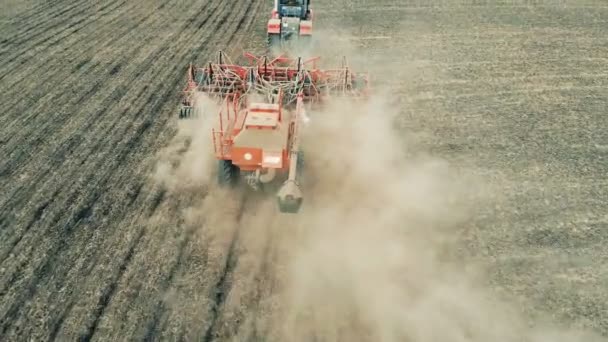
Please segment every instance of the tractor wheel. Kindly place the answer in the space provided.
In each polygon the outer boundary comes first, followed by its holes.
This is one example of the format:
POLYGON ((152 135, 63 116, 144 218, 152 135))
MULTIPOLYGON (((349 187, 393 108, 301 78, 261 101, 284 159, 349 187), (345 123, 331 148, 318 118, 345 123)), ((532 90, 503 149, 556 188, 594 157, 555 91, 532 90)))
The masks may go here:
POLYGON ((238 167, 232 164, 231 160, 220 160, 218 163, 218 182, 220 186, 235 186, 238 182, 240 171, 238 167))

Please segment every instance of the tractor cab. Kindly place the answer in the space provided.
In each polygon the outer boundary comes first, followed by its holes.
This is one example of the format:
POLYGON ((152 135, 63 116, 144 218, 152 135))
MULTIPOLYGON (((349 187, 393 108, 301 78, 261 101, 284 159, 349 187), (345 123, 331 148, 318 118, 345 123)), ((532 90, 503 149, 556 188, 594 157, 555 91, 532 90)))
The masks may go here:
POLYGON ((288 17, 297 18, 303 20, 310 20, 311 15, 310 4, 310 0, 279 0, 275 8, 277 18, 280 19, 284 17, 288 17))
POLYGON ((267 31, 268 35, 268 44, 271 49, 279 49, 291 46, 285 42, 292 41, 301 41, 301 46, 306 47, 310 44, 312 33, 312 10, 310 6, 310 0, 275 0, 274 6, 271 17, 268 23, 267 31))

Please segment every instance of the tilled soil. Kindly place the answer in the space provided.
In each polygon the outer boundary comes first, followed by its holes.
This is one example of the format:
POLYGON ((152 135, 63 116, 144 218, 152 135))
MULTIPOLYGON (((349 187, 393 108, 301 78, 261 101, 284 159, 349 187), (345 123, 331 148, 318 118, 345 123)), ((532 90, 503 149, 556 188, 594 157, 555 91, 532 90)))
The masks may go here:
MULTIPOLYGON (((273 203, 253 194, 223 193, 203 180, 185 181, 177 187, 151 181, 160 156, 172 145, 176 165, 193 145, 176 143, 176 107, 188 62, 207 62, 217 50, 243 46, 262 52, 269 1, 74 1, 29 1, 0 4, 0 182, 0 340, 243 340, 365 340, 406 340, 432 341, 431 335, 416 330, 433 324, 402 328, 373 321, 432 321, 444 306, 431 306, 424 311, 382 286, 394 276, 418 270, 416 279, 435 280, 410 262, 400 263, 373 244, 390 241, 369 236, 357 224, 385 233, 377 224, 395 219, 381 214, 405 203, 415 207, 407 218, 421 227, 441 227, 441 236, 459 237, 450 248, 451 262, 482 266, 477 286, 512 303, 520 319, 586 329, 608 336, 607 266, 608 141, 607 90, 608 7, 593 1, 517 2, 492 1, 449 4, 444 1, 338 1, 315 4, 317 32, 329 35, 319 43, 330 56, 348 52, 355 66, 374 71, 375 85, 395 113, 403 140, 389 146, 371 138, 353 139, 353 150, 369 151, 371 142, 413 160, 423 153, 449 162, 462 178, 474 178, 485 196, 456 215, 427 192, 409 194, 404 203, 372 202, 374 190, 382 187, 382 176, 361 186, 356 171, 344 184, 328 175, 310 190, 316 203, 303 218, 276 215, 273 203), (406 314, 380 315, 382 301, 408 308, 418 316, 415 320, 406 314), (322 186, 336 186, 331 202, 322 186), (330 254, 323 246, 331 242, 336 248, 330 254), (385 258, 396 268, 382 268, 385 258), (324 235, 318 229, 325 226, 333 232, 324 235), (362 195, 366 207, 352 199, 362 195), (333 318, 347 327, 332 327, 333 318), (326 224, 337 220, 343 223, 341 227, 326 224), (319 236, 307 237, 307 228, 319 236)), ((450 307, 458 309, 440 318, 481 317, 475 304, 450 307)), ((432 237, 416 231, 404 245, 412 252, 432 237)), ((468 341, 488 341, 490 334, 467 327, 468 341)), ((331 169, 332 140, 326 137, 327 164, 317 169, 331 169)), ((465 297, 474 292, 473 286, 455 291, 465 297)), ((428 187, 425 178, 406 176, 410 170, 401 174, 428 187)), ((437 193, 446 192, 445 179, 438 180, 437 193)), ((509 332, 507 320, 494 330, 509 332)), ((413 289, 421 284, 412 279, 405 280, 413 289)))

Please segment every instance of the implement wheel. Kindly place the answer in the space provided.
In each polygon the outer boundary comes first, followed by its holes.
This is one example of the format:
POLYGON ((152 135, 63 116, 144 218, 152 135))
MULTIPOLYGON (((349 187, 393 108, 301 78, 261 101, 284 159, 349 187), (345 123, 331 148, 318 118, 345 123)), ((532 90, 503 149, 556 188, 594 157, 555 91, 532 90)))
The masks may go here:
POLYGON ((220 160, 218 163, 218 184, 222 187, 230 187, 235 186, 238 182, 240 173, 240 169, 236 166, 232 164, 231 160, 220 160))
POLYGON ((179 115, 179 119, 189 119, 193 117, 194 108, 190 106, 182 106, 180 109, 179 115))

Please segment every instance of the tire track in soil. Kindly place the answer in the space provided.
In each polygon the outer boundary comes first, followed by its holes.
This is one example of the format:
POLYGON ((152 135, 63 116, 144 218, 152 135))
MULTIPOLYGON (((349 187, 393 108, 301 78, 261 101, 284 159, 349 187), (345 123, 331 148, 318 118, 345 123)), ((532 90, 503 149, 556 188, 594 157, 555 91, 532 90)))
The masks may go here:
POLYGON ((151 57, 149 57, 149 59, 154 59, 151 57))
MULTIPOLYGON (((225 263, 223 269, 217 282, 213 288, 216 294, 212 297, 211 310, 211 322, 204 334, 203 341, 208 342, 212 341, 220 313, 231 288, 232 273, 235 268, 238 261, 238 256, 235 252, 236 247, 239 237, 239 228, 234 230, 228 250, 225 263)), ((243 208, 238 213, 235 224, 239 227, 243 212, 243 208)))
POLYGON ((249 315, 249 325, 239 330, 239 337, 241 334, 246 341, 263 341, 276 334, 272 325, 273 321, 273 316, 277 315, 276 308, 274 304, 280 278, 279 268, 275 265, 286 259, 279 259, 275 243, 281 243, 281 238, 276 242, 272 237, 264 253, 262 266, 256 278, 257 288, 256 292, 255 303, 249 315))
MULTIPOLYGON (((41 214, 39 215, 43 215, 43 214, 48 206, 48 205, 44 207, 40 207, 40 210, 41 214)), ((139 209, 140 201, 138 200, 135 205, 137 205, 137 207, 135 208, 139 209)), ((189 239, 189 235, 186 234, 184 238, 189 239)), ((240 258, 238 263, 242 262, 242 258, 240 258)), ((233 273, 237 273, 238 271, 239 270, 234 270, 233 273)), ((122 178, 121 179, 128 179, 128 178, 126 176, 122 178)), ((221 326, 221 323, 216 324, 220 326, 221 326)), ((122 199, 119 203, 123 203, 122 199)), ((130 182, 127 180, 127 184, 130 182)), ((130 262, 133 262, 131 259, 130 262)), ((126 266, 129 267, 133 267, 131 266, 126 266)), ((262 334, 266 334, 264 333, 259 333, 262 334)), ((123 184, 122 182, 119 184, 123 184)), ((81 229, 84 227, 80 227, 81 229)), ((181 253, 182 253, 181 249, 180 252, 181 253)), ((98 335, 96 336, 99 336, 99 332, 98 335)), ((127 226, 130 227, 130 225, 127 226)), ((224 318, 221 319, 224 320, 224 318)), ((135 240, 138 241, 140 240, 135 240)), ((188 245, 187 243, 186 245, 188 245)), ((224 315, 223 313, 222 315, 224 315)), ((163 326, 165 326, 164 324, 163 326)), ((60 328, 59 330, 61 330, 60 328)), ((153 333, 152 335, 154 335, 153 333)), ((177 214, 176 215, 177 217, 177 214)))
MULTIPOLYGON (((218 316, 230 288, 228 284, 232 278, 232 272, 237 264, 238 254, 233 253, 236 246, 238 233, 240 230, 238 222, 235 226, 235 235, 231 240, 223 271, 214 287, 217 289, 212 302, 212 322, 206 330, 204 339, 210 339, 216 327, 218 316)), ((166 316, 164 313, 166 306, 165 302, 159 301, 154 312, 157 312, 148 325, 146 336, 154 336, 158 331, 157 327, 161 319, 161 316, 166 316)), ((165 321, 162 325, 161 331, 165 333, 168 329, 167 324, 169 320, 165 317, 165 321)), ((249 28, 253 22, 254 17, 250 17, 250 19, 246 26, 245 31, 249 28)), ((238 32, 238 28, 243 25, 246 17, 240 20, 235 33, 238 32)), ((253 13, 259 12, 260 3, 253 11, 253 13)), ((176 265, 181 264, 181 256, 183 256, 180 250, 180 256, 176 265)), ((161 289, 161 293, 168 291, 168 287, 166 286, 161 289)), ((173 335, 163 337, 169 339, 176 339, 173 335)), ((183 334, 178 336, 177 340, 182 340, 183 334)), ((235 34, 233 34, 228 41, 231 41, 235 34)), ((240 222, 241 212, 237 217, 240 222)), ((249 13, 251 4, 246 12, 249 13)), ((174 274, 173 267, 170 274, 174 274)), ((166 284, 170 285, 171 281, 166 284)))
POLYGON ((263 341, 268 339, 276 333, 273 329, 272 325, 274 316, 279 315, 276 311, 275 303, 280 281, 284 277, 281 273, 281 265, 289 258, 280 255, 281 248, 287 241, 282 230, 285 226, 284 224, 276 224, 276 220, 274 224, 267 230, 268 242, 261 259, 262 263, 255 277, 255 290, 252 308, 242 326, 239 326, 237 338, 248 341, 263 341))
MULTIPOLYGON (((148 322, 146 336, 156 336, 160 333, 163 339, 190 340, 189 336, 198 340, 207 341, 215 323, 217 315, 229 290, 230 276, 238 261, 238 255, 235 250, 241 233, 239 223, 249 201, 247 192, 239 194, 223 194, 219 196, 207 195, 204 200, 208 203, 216 202, 219 197, 226 206, 216 211, 206 213, 203 219, 202 228, 193 223, 194 230, 203 229, 199 234, 204 234, 198 242, 192 242, 190 234, 187 244, 188 252, 179 254, 183 257, 196 260, 197 255, 204 254, 204 261, 201 265, 199 281, 191 284, 198 288, 193 294, 203 294, 207 300, 197 300, 191 304, 198 307, 193 311, 186 311, 188 315, 195 314, 200 320, 187 318, 185 322, 179 319, 169 320, 170 315, 175 314, 179 317, 182 313, 175 313, 176 308, 179 312, 184 308, 161 301, 157 303, 154 312, 161 312, 165 319, 161 324, 161 317, 156 315, 148 322), (180 326, 176 335, 174 330, 169 325, 177 322, 180 326), (233 195, 238 197, 236 206, 229 204, 232 200, 233 195), (162 329, 155 329, 160 325, 162 329)), ((166 287, 161 289, 161 293, 170 290, 178 291, 183 295, 185 291, 179 289, 176 283, 192 274, 192 264, 188 262, 188 267, 184 269, 184 263, 175 263, 176 268, 181 271, 175 281, 168 282, 166 287)))
MULTIPOLYGON (((161 293, 165 292, 174 281, 180 267, 183 264, 186 257, 188 243, 189 243, 196 232, 197 226, 191 225, 186 230, 185 236, 179 243, 177 248, 178 254, 175 263, 170 267, 166 281, 161 282, 161 293)), ((151 341, 160 332, 157 328, 160 323, 162 318, 165 314, 167 309, 163 300, 159 299, 155 304, 155 308, 152 312, 152 318, 146 325, 144 339, 146 341, 151 341)))
MULTIPOLYGON (((240 323, 247 322, 247 316, 252 312, 242 311, 245 309, 243 304, 258 307, 263 297, 260 291, 250 291, 250 287, 259 289, 263 279, 267 277, 270 250, 274 247, 269 229, 275 225, 262 223, 258 226, 266 228, 262 236, 265 241, 261 259, 259 253, 253 253, 251 263, 254 265, 243 265, 239 262, 243 257, 245 248, 261 243, 256 231, 252 237, 246 234, 252 232, 252 227, 256 226, 255 220, 261 218, 254 214, 252 218, 245 213, 260 213, 255 207, 266 204, 275 205, 274 201, 265 202, 263 198, 261 202, 252 199, 253 203, 246 203, 244 209, 239 214, 235 223, 235 235, 229 247, 223 271, 214 288, 216 293, 211 304, 211 321, 204 334, 203 341, 208 342, 218 340, 225 340, 237 336, 243 327, 240 323), (238 278, 243 273, 248 274, 252 269, 258 269, 255 280, 251 281, 250 277, 246 277, 251 283, 238 278), (262 266, 256 267, 257 260, 262 260, 262 266), (230 300, 229 307, 225 307, 227 300, 230 300), (242 234, 246 235, 246 240, 242 241, 242 234)), ((276 212, 268 215, 270 219, 262 218, 269 223, 276 222, 276 212)), ((264 208, 264 214, 268 214, 268 208, 264 208)))
MULTIPOLYGON (((170 279, 162 289, 162 292, 166 292, 172 284, 173 279, 175 274, 182 265, 182 258, 184 258, 184 248, 186 247, 186 243, 189 243, 194 231, 190 229, 187 234, 187 237, 182 245, 178 248, 179 252, 178 260, 172 267, 170 273, 170 279)), ((146 336, 146 340, 159 333, 157 328, 160 322, 161 314, 166 310, 163 302, 159 301, 154 309, 155 315, 148 325, 146 336)), ((235 233, 231 240, 231 244, 229 248, 228 256, 226 260, 225 270, 218 282, 222 287, 226 280, 226 278, 230 273, 229 269, 233 268, 236 261, 233 253, 236 243, 236 238, 239 231, 235 231, 235 233)), ((250 28, 255 18, 255 14, 259 12, 260 4, 252 11, 252 3, 250 3, 245 12, 248 13, 253 13, 254 15, 248 17, 244 16, 239 22, 234 32, 227 40, 226 45, 233 41, 237 34, 241 29, 245 22, 246 18, 250 18, 248 23, 245 26, 245 30, 250 28)), ((218 303, 221 305, 223 301, 222 295, 222 291, 215 296, 215 301, 214 312, 216 312, 218 303)), ((243 207, 238 211, 237 218, 237 224, 243 213, 243 207)), ((241 206, 244 206, 245 199, 243 199, 241 206)), ((211 326, 208 330, 209 334, 212 331, 211 326)), ((240 45, 238 42, 236 45, 240 45)))
POLYGON ((215 312, 213 323, 209 329, 205 341, 221 341, 233 339, 250 340, 260 316, 256 314, 261 307, 263 302, 268 296, 264 291, 264 285, 270 284, 275 273, 271 269, 272 254, 275 249, 275 236, 280 225, 281 214, 275 210, 276 202, 262 198, 253 206, 249 205, 244 216, 238 223, 241 233, 235 247, 239 262, 228 274, 226 282, 230 287, 221 300, 222 305, 215 312))
MULTIPOLYGON (((45 205, 43 205, 40 209, 44 209, 45 205)), ((40 211, 41 210, 39 210, 39 211, 40 211)))
MULTIPOLYGON (((89 208, 90 210, 90 207, 89 208)), ((87 208, 87 210, 88 210, 88 209, 87 208)))
MULTIPOLYGON (((140 286, 136 283, 137 284, 128 283, 131 281, 128 279, 124 280, 130 285, 124 287, 131 289, 136 288, 138 289, 142 286, 140 286)), ((244 21, 242 18, 237 25, 235 29, 235 31, 241 29, 244 21)), ((144 267, 135 267, 138 273, 145 269, 145 265, 144 267)), ((145 333, 148 336, 154 333, 153 331, 152 333, 149 327, 145 333)), ((115 320, 129 320, 129 318, 127 317, 120 317, 115 320)), ((150 321, 154 322, 155 319, 159 319, 158 316, 160 314, 156 314, 156 318, 152 317, 150 321)), ((227 42, 222 39, 217 43, 219 43, 223 44, 227 42)), ((244 12, 246 13, 250 13, 250 11, 251 7, 247 7, 249 8, 244 12)), ((145 303, 149 302, 146 300, 142 299, 141 302, 145 303)), ((177 257, 176 262, 179 263, 180 258, 178 258, 177 257)), ((136 279, 140 279, 142 277, 133 277, 136 279)), ((120 310, 124 310, 124 308, 120 308, 120 310)), ((150 326, 150 322, 146 325, 150 326)), ((134 291, 136 292, 140 292, 139 290, 134 291)), ((155 312, 159 312, 156 310, 152 311, 155 312)), ((188 241, 189 240, 187 237, 186 241, 188 241)), ((150 261, 148 260, 147 259, 146 263, 150 261)), ((148 305, 149 304, 144 304, 144 306, 148 305)), ((171 270, 170 273, 174 273, 171 270)), ((154 327, 157 324, 153 324, 154 327)), ((140 294, 139 296, 141 296, 141 292, 140 294)), ((156 299, 153 300, 156 301, 156 299)))
MULTIPOLYGON (((213 297, 212 303, 211 322, 204 335, 203 340, 212 340, 216 332, 219 319, 222 308, 230 290, 230 285, 234 276, 232 274, 237 264, 238 254, 235 254, 234 250, 238 243, 237 237, 236 233, 228 249, 229 250, 224 267, 224 269, 217 282, 214 286, 216 293, 213 297)), ((236 223, 234 228, 236 232, 240 231, 240 223, 236 223)), ((163 332, 168 330, 166 323, 163 326, 163 332)), ((247 24, 247 28, 251 26, 253 19, 247 24)), ((245 18, 244 18, 239 22, 239 26, 241 26, 245 18)), ((255 12, 259 11, 260 4, 258 4, 258 8, 256 8, 255 12)), ((156 320, 151 326, 157 326, 156 320)), ((182 340, 181 334, 178 339, 182 340)), ((165 337, 171 339, 171 337, 165 337)))
MULTIPOLYGON (((27 198, 26 196, 16 197, 21 193, 25 194, 41 188, 44 190, 47 185, 56 186, 55 181, 47 177, 48 173, 58 167, 66 158, 53 158, 52 155, 62 156, 66 156, 70 154, 65 151, 73 151, 75 147, 82 143, 83 137, 80 135, 78 140, 70 138, 66 141, 69 145, 60 145, 58 151, 42 153, 51 155, 52 162, 46 164, 40 171, 35 179, 31 181, 28 187, 23 187, 16 189, 22 191, 9 195, 9 200, 16 198, 17 200, 21 199, 21 202, 3 203, 1 207, 5 207, 9 208, 22 207, 27 198), (45 179, 48 181, 41 186, 38 182, 45 179)), ((108 96, 100 106, 102 110, 90 116, 84 124, 80 125, 82 130, 88 131, 96 121, 95 119, 101 116, 112 109, 112 103, 117 102, 115 96, 108 96)), ((54 195, 50 200, 45 202, 36 209, 32 222, 26 226, 26 233, 32 225, 41 215, 48 205, 48 202, 53 199, 54 195)), ((102 133, 102 136, 106 136, 113 131, 115 126, 121 119, 122 114, 114 120, 114 124, 109 127, 106 131, 102 133)), ((39 192, 43 197, 41 201, 48 197, 48 190, 39 192)), ((132 53, 133 57, 141 48, 145 46, 145 41, 144 43, 132 53)), ((65 178, 64 182, 69 183, 73 176, 65 178)), ((95 147, 87 156, 96 154, 95 147)), ((127 88, 136 81, 134 79, 124 88, 127 88)), ((2 256, 3 261, 11 250, 2 256)), ((12 243, 13 248, 19 241, 12 243)), ((17 164, 13 159, 9 162, 17 164)), ((79 172, 75 168, 72 173, 79 172)), ((140 68, 138 74, 145 68, 140 68)), ((58 190, 53 193, 57 194, 58 190)))
POLYGON ((194 240, 190 239, 187 244, 187 250, 183 255, 187 263, 178 264, 178 271, 174 281, 168 284, 160 293, 173 293, 173 297, 167 301, 158 302, 154 309, 156 313, 160 308, 163 314, 162 318, 148 321, 147 336, 155 335, 162 339, 177 340, 202 339, 211 314, 214 303, 219 303, 221 294, 215 291, 217 285, 226 279, 226 268, 235 263, 234 245, 239 233, 234 222, 238 221, 243 213, 245 204, 247 201, 246 194, 215 194, 207 195, 203 201, 209 207, 217 206, 218 198, 222 201, 222 206, 204 214, 203 222, 190 222, 198 231, 194 240))

